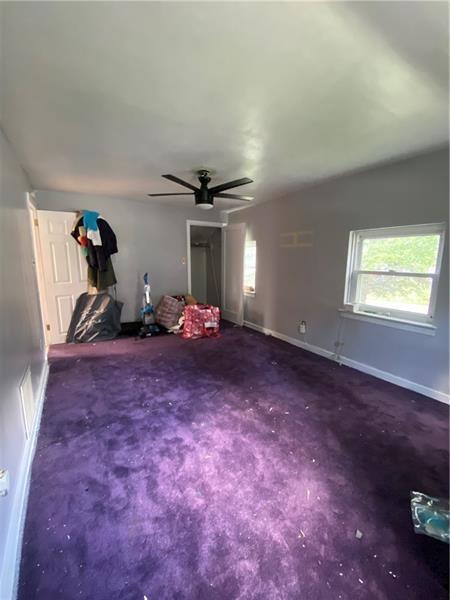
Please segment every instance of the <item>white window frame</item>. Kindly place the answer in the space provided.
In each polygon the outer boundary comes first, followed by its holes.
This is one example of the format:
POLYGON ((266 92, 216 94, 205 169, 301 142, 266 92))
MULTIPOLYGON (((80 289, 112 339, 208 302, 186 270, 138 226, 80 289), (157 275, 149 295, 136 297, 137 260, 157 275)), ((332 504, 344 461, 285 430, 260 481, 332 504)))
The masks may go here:
POLYGON ((401 322, 432 325, 436 303, 438 285, 440 276, 442 259, 445 241, 445 223, 430 224, 358 230, 350 232, 344 300, 346 310, 367 316, 380 317, 401 322), (435 273, 418 273, 395 271, 379 271, 363 270, 359 268, 363 241, 367 239, 397 237, 422 236, 439 233, 440 237, 435 273), (432 282, 428 314, 356 303, 358 275, 367 274, 389 276, 402 276, 431 278, 432 282))
POLYGON ((249 296, 255 296, 256 292, 256 279, 257 257, 257 247, 256 240, 247 240, 245 241, 244 252, 244 275, 243 279, 244 279, 243 289, 244 295, 249 296), (245 259, 246 247, 250 244, 254 245, 255 251, 255 284, 253 289, 252 291, 249 287, 245 286, 245 272, 246 268, 245 259))

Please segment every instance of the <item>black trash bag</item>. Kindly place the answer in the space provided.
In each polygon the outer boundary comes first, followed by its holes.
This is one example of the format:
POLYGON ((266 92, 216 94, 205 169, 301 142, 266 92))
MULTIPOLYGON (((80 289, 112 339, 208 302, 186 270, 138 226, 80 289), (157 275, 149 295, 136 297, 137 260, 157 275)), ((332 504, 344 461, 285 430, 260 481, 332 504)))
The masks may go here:
POLYGON ((115 338, 120 332, 121 328, 120 323, 120 319, 123 303, 116 300, 106 292, 92 295, 93 294, 82 293, 77 300, 66 338, 66 343, 81 343, 110 340, 115 338))

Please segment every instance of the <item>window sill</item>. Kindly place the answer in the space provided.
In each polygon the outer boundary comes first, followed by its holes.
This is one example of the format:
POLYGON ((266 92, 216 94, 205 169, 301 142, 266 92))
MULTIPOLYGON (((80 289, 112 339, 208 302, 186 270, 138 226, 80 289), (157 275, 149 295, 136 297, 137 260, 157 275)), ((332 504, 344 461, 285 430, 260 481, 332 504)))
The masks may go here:
POLYGON ((255 297, 256 293, 251 291, 244 291, 244 296, 249 297, 255 297))
POLYGON ((346 309, 338 309, 340 313, 343 317, 372 323, 404 330, 431 336, 434 336, 436 332, 436 328, 433 324, 423 323, 396 318, 381 315, 371 314, 359 311, 353 311, 346 309))

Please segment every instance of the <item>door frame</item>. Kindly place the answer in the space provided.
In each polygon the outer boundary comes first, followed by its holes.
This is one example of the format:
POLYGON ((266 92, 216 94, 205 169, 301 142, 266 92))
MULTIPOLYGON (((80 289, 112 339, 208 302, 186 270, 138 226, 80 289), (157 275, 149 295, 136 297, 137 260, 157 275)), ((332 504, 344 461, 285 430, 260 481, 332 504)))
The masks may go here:
POLYGON ((42 338, 45 344, 45 351, 50 346, 49 332, 47 326, 48 322, 47 309, 47 303, 45 291, 43 263, 39 232, 38 209, 36 199, 33 192, 28 192, 26 201, 30 220, 30 225, 32 237, 33 261, 34 272, 37 286, 39 306, 41 318, 42 330, 43 334, 42 338))
MULTIPOLYGON (((191 226, 215 227, 221 229, 227 225, 223 222, 202 221, 192 220, 186 220, 186 229, 187 251, 186 259, 187 271, 187 284, 188 294, 192 294, 191 262, 191 226)), ((222 265, 223 263, 223 246, 222 248, 222 265)))

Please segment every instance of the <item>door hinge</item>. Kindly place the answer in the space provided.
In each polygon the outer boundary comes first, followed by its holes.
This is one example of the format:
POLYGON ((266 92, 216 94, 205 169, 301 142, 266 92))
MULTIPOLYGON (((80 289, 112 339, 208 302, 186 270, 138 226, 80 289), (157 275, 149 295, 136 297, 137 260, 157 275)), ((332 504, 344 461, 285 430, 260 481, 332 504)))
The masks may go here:
POLYGON ((34 220, 34 225, 37 226, 39 225, 38 219, 36 217, 34 220))
POLYGON ((47 331, 50 331, 50 324, 46 324, 46 327, 47 331))

